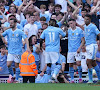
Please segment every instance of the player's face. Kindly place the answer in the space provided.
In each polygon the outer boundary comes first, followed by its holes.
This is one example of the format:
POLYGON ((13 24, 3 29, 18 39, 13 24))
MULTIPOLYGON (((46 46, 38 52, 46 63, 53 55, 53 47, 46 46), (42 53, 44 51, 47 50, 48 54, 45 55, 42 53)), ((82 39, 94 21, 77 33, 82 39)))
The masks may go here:
POLYGON ((16 27, 16 22, 15 24, 14 20, 11 20, 9 21, 10 25, 11 29, 12 28, 16 27))
POLYGON ((88 25, 89 25, 91 21, 89 17, 85 17, 84 20, 85 24, 88 25))
POLYGON ((68 23, 71 28, 76 27, 76 22, 74 21, 69 21, 69 23, 68 23))

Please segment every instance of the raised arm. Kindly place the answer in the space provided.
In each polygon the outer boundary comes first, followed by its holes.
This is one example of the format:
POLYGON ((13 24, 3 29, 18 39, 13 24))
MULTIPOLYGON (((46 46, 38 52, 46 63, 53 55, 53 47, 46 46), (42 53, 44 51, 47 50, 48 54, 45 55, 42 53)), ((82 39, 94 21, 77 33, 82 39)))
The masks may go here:
POLYGON ((82 5, 80 5, 77 9, 76 8, 72 14, 73 17, 77 18, 77 12, 80 10, 78 9, 82 7, 82 5))
POLYGON ((59 21, 63 24, 67 17, 68 13, 69 12, 65 12, 63 17, 61 21, 59 21))
POLYGON ((17 14, 18 13, 20 15, 22 7, 23 7, 24 3, 28 3, 27 2, 26 0, 23 0, 23 2, 18 8, 17 14))
POLYGON ((24 8, 22 11, 24 12, 30 5, 34 3, 33 1, 29 1, 29 2, 24 8))
POLYGON ((40 13, 42 11, 36 6, 34 6, 34 9, 35 11, 40 13))
MULTIPOLYGON (((38 53, 39 55, 40 51, 40 43, 39 45, 35 45, 36 49, 36 53, 38 53)), ((34 47, 33 46, 33 48, 34 48, 34 47)))
POLYGON ((100 5, 100 1, 98 1, 96 6, 91 10, 89 14, 92 15, 96 10, 99 6, 100 5))
POLYGON ((75 9, 77 9, 77 6, 76 6, 68 0, 66 0, 71 7, 75 9))
POLYGON ((29 47, 29 43, 28 38, 25 38, 25 42, 27 46, 27 50, 30 54, 31 52, 31 51, 29 47))
POLYGON ((0 11, 0 12, 4 19, 0 21, 2 22, 0 23, 5 23, 7 20, 6 16, 5 16, 1 10, 0 11))

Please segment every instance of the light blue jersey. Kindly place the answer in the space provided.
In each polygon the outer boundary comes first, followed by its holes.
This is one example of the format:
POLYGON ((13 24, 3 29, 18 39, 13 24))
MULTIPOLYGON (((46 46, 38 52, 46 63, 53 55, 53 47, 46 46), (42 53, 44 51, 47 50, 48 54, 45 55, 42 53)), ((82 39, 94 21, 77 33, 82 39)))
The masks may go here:
POLYGON ((42 28, 41 22, 39 21, 40 22, 36 21, 33 23, 36 24, 38 28, 38 30, 42 28))
POLYGON ((8 68, 7 65, 7 55, 2 56, 0 52, 0 67, 2 67, 2 71, 1 69, 0 74, 9 74, 8 68))
POLYGON ((83 32, 81 28, 77 27, 76 28, 75 30, 70 29, 72 28, 68 29, 68 52, 76 52, 80 46, 81 44, 81 38, 83 38, 84 34, 83 36, 83 32))
POLYGON ((21 20, 20 24, 24 29, 24 26, 28 23, 27 20, 28 19, 23 19, 25 20, 21 20))
POLYGON ((48 15, 46 14, 44 14, 40 13, 40 18, 43 17, 47 18, 46 19, 46 21, 47 23, 50 19, 48 15))
POLYGON ((13 2, 16 6, 20 6, 22 4, 22 0, 16 0, 13 2))
POLYGON ((64 55, 60 54, 60 61, 61 65, 62 63, 66 63, 66 57, 64 55))
POLYGON ((60 29, 62 25, 62 23, 61 22, 57 22, 57 23, 59 27, 60 29))
POLYGON ((46 48, 46 52, 59 52, 60 48, 60 39, 59 35, 62 35, 63 38, 66 34, 62 31, 62 29, 56 27, 50 26, 48 26, 48 28, 44 30, 40 37, 40 38, 45 39, 46 48))
POLYGON ((32 54, 34 55, 35 59, 35 61, 40 61, 40 58, 38 53, 36 53, 37 46, 36 48, 34 44, 33 46, 33 50, 32 54))
POLYGON ((86 45, 94 44, 98 43, 96 41, 97 34, 98 35, 100 32, 96 26, 97 25, 95 25, 91 23, 87 26, 85 24, 84 28, 85 34, 85 39, 86 45))
POLYGON ((20 55, 22 52, 22 38, 25 39, 26 37, 26 36, 22 30, 18 29, 17 29, 14 31, 11 30, 13 29, 9 29, 7 30, 3 33, 2 34, 4 37, 7 36, 8 42, 8 52, 9 54, 13 54, 20 55))

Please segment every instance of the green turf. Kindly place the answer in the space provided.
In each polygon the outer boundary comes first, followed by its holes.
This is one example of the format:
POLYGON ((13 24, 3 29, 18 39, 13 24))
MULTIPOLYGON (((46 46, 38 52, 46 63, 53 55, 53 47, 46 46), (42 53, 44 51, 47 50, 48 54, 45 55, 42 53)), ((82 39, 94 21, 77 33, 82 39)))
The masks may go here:
POLYGON ((0 90, 100 90, 100 85, 96 86, 95 85, 81 84, 53 84, 47 83, 49 84, 20 84, 22 83, 16 84, 10 84, 0 83, 0 90))

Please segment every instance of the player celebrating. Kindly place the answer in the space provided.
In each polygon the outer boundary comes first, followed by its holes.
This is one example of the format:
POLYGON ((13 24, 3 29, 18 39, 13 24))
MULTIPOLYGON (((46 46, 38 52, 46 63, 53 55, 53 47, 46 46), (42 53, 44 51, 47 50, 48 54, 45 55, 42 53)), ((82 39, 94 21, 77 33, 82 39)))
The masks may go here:
POLYGON ((70 83, 74 83, 74 72, 73 65, 75 61, 76 58, 76 63, 78 67, 79 79, 79 83, 82 83, 82 74, 81 61, 81 57, 80 52, 81 48, 85 42, 83 35, 83 32, 81 28, 77 27, 76 26, 76 21, 73 19, 69 19, 68 23, 70 27, 68 30, 68 50, 67 63, 69 63, 69 71, 71 79, 70 83))
POLYGON ((40 46, 42 46, 42 42, 43 40, 41 39, 45 39, 45 46, 46 44, 45 53, 45 63, 46 63, 48 67, 47 68, 47 72, 48 70, 49 69, 51 68, 51 64, 54 64, 58 61, 59 57, 60 53, 59 55, 60 47, 60 36, 58 35, 61 35, 63 37, 67 35, 62 31, 62 29, 55 27, 56 25, 56 20, 52 19, 49 21, 49 25, 48 28, 44 30, 40 37, 41 38, 40 42, 40 46))
POLYGON ((87 14, 85 17, 85 24, 84 28, 85 34, 86 50, 87 54, 87 59, 88 73, 89 79, 88 83, 93 83, 93 79, 92 74, 93 66, 97 74, 98 80, 97 84, 98 83, 100 83, 100 71, 99 67, 96 63, 96 55, 98 48, 97 42, 96 41, 96 37, 97 35, 100 36, 100 32, 97 28, 96 25, 92 24, 91 21, 91 15, 87 14))
MULTIPOLYGON (((26 40, 25 41, 27 45, 27 50, 30 52, 28 41, 28 38, 27 40, 26 36, 22 30, 16 28, 17 20, 15 19, 11 19, 10 21, 10 25, 9 29, 2 33, 2 35, 0 32, 0 36, 3 37, 7 36, 8 42, 8 49, 7 64, 7 65, 9 69, 13 61, 15 62, 16 74, 16 79, 17 81, 20 73, 19 66, 20 58, 22 51, 22 38, 26 40)), ((11 81, 7 80, 11 83, 12 83, 12 79, 11 81)), ((11 74, 10 70, 9 71, 11 74)))

